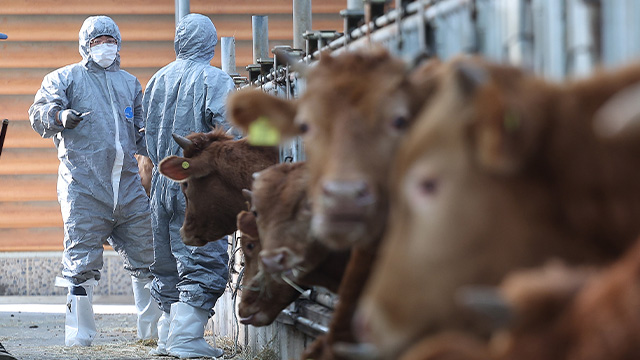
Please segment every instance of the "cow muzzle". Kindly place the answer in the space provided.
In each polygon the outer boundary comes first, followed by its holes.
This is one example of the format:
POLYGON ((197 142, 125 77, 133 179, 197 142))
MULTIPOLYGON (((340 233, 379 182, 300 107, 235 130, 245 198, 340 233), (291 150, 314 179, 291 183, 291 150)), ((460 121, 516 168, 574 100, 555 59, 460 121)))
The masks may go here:
POLYGON ((336 249, 342 249, 350 247, 356 242, 360 241, 361 236, 366 233, 366 229, 375 213, 377 199, 370 185, 364 181, 327 181, 322 186, 322 190, 318 201, 314 203, 314 208, 312 222, 312 233, 325 244, 336 249))

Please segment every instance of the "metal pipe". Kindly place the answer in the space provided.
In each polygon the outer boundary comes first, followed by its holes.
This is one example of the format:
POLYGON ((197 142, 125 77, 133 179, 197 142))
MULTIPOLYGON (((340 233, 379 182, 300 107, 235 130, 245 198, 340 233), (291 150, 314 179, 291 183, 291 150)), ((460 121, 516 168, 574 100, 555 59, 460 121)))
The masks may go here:
POLYGON ((287 316, 293 321, 293 325, 297 327, 300 325, 321 334, 325 334, 329 331, 328 327, 301 316, 294 312, 288 309, 283 309, 282 313, 287 316))
POLYGON ((177 27, 178 24, 181 19, 186 15, 190 13, 190 0, 175 0, 175 26, 177 27))
POLYGON ((347 9, 350 10, 364 10, 364 1, 362 0, 347 0, 347 9))
POLYGON ((293 48, 301 49, 305 49, 306 42, 303 36, 304 32, 312 30, 312 11, 311 0, 293 0, 293 48))
POLYGON ((253 47, 253 63, 256 64, 258 63, 257 59, 265 59, 269 57, 268 32, 268 16, 264 15, 252 15, 252 25, 253 47))
POLYGON ((235 37, 221 37, 221 60, 222 70, 228 74, 233 75, 237 74, 236 69, 235 46, 235 37))

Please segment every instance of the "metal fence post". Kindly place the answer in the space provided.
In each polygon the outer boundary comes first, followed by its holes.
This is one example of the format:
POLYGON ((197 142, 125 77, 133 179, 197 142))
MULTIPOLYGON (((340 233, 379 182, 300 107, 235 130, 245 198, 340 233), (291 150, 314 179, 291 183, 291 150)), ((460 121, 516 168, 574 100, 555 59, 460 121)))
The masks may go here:
POLYGON ((235 47, 235 37, 221 37, 221 66, 223 71, 230 75, 233 75, 237 74, 236 70, 235 47))
POLYGON ((177 26, 181 18, 190 13, 190 0, 175 0, 175 24, 177 28, 177 26))
POLYGON ((311 0, 293 0, 293 48, 300 49, 304 49, 306 44, 303 34, 312 29, 312 11, 311 0))
POLYGON ((258 63, 258 59, 265 59, 269 57, 268 34, 268 16, 264 15, 253 15, 252 18, 252 25, 253 47, 253 63, 256 64, 258 63))

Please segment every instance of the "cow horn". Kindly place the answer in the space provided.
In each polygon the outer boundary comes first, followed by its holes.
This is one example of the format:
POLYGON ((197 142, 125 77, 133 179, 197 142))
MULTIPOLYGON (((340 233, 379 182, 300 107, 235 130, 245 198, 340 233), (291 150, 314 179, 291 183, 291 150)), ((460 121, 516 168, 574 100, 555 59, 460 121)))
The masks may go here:
POLYGON ((176 143, 184 150, 191 148, 194 144, 192 141, 184 137, 174 133, 172 135, 176 143))
POLYGON ((273 50, 279 64, 281 63, 290 66, 292 70, 296 72, 303 77, 305 76, 308 69, 308 66, 304 62, 288 53, 286 50, 280 48, 273 50))
POLYGON ((640 132, 640 106, 637 100, 640 93, 640 84, 635 84, 624 89, 615 94, 595 113, 593 127, 596 134, 603 139, 615 139, 626 138, 635 139, 640 132))

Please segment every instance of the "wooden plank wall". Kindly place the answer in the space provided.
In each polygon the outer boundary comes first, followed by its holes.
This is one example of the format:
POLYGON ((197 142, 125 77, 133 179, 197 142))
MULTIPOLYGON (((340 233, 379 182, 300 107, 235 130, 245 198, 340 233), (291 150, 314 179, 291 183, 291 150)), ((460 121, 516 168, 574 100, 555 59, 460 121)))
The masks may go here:
MULTIPOLYGON (((0 161, 0 251, 32 251, 61 250, 63 236, 61 216, 56 194, 57 155, 51 139, 41 139, 30 127, 27 111, 44 76, 52 70, 81 60, 78 50, 78 31, 86 16, 101 14, 111 16, 119 26, 123 38, 121 54, 122 67, 138 77, 144 87, 155 71, 175 59, 173 44, 175 14, 175 0, 105 0, 101 1, 69 0, 62 2, 54 0, 0 0, 0 32, 7 34, 9 39, 0 42, 0 119, 8 118, 10 122, 0 161)), ((242 73, 244 67, 252 62, 251 14, 269 15, 269 31, 270 47, 277 45, 292 45, 292 0, 247 0, 243 1, 225 0, 190 0, 191 12, 207 14, 217 27, 219 37, 232 36, 236 37, 236 52, 237 70, 242 73)), ((342 20, 339 15, 340 10, 346 8, 346 0, 312 1, 313 29, 329 29, 342 30, 342 20)), ((218 46, 212 65, 220 66, 220 55, 218 46)))

